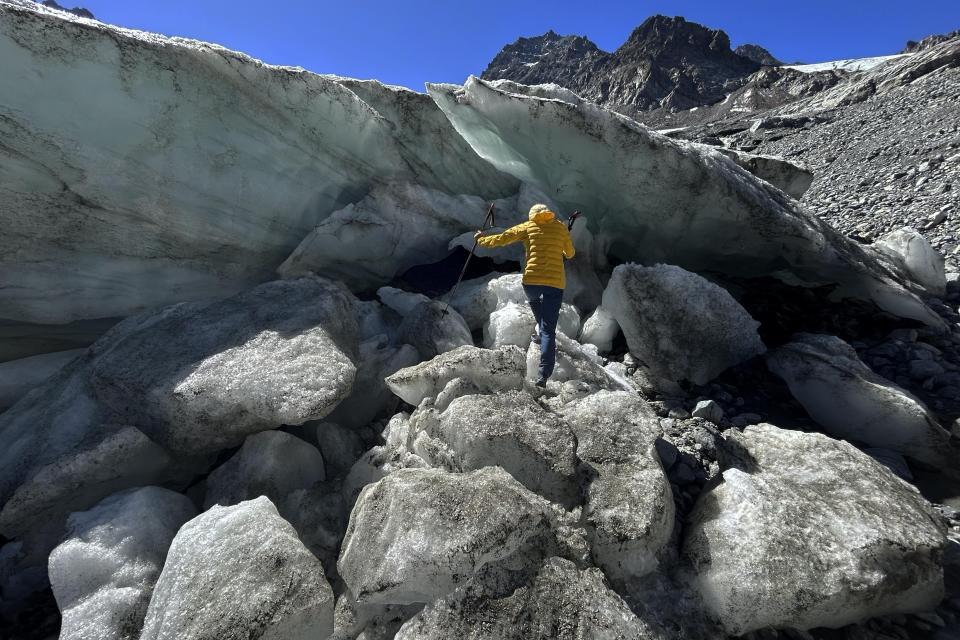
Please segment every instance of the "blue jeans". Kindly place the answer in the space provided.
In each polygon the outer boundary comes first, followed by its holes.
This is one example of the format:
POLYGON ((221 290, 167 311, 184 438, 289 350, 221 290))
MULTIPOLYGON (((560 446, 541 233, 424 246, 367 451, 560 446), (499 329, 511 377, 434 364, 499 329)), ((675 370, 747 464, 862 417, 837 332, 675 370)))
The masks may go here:
POLYGON ((541 285, 525 285, 523 287, 538 327, 540 335, 540 345, 541 355, 539 367, 539 373, 540 379, 545 380, 551 376, 555 365, 556 335, 556 329, 563 296, 563 289, 541 285))

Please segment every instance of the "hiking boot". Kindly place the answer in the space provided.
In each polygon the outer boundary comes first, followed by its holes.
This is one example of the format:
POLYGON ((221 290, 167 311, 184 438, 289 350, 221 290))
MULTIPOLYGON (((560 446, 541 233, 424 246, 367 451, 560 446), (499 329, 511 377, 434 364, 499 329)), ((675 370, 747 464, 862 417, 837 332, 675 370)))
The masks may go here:
POLYGON ((546 379, 541 377, 535 382, 536 386, 541 388, 545 388, 547 380, 546 379))

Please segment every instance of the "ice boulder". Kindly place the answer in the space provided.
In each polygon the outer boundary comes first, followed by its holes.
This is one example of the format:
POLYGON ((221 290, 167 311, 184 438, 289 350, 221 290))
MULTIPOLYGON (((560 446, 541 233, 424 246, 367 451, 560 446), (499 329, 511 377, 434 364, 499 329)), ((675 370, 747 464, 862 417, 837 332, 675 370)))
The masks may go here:
POLYGON ((580 209, 590 214, 590 228, 616 260, 672 263, 693 271, 711 271, 739 277, 775 276, 789 283, 838 283, 838 294, 872 300, 890 312, 943 328, 945 323, 918 298, 919 285, 840 234, 780 190, 750 174, 717 151, 701 145, 669 139, 620 114, 588 102, 574 102, 510 92, 471 76, 464 85, 428 84, 426 88, 461 136, 491 165, 541 189, 566 210, 580 209))
POLYGON ((497 394, 459 396, 441 411, 421 406, 410 418, 411 450, 430 464, 461 472, 492 466, 500 466, 529 489, 555 502, 571 506, 579 501, 577 471, 576 440, 570 428, 561 418, 545 410, 527 393, 520 391, 509 391, 497 394))
POLYGON ((436 301, 430 301, 419 305, 404 319, 398 330, 398 340, 414 347, 423 361, 465 345, 473 346, 473 339, 469 328, 461 316, 447 304, 436 301))
POLYGON ((761 155, 720 147, 711 147, 730 159, 739 166, 756 176, 778 188, 798 201, 813 183, 814 175, 807 166, 777 156, 761 155))
POLYGON ((422 294, 408 292, 392 287, 381 287, 377 293, 381 301, 403 318, 397 332, 397 340, 401 343, 409 344, 417 349, 422 360, 427 360, 435 356, 460 346, 473 344, 472 335, 467 324, 457 311, 444 302, 434 301, 422 294))
POLYGON ((334 598, 320 563, 299 540, 292 526, 280 517, 269 499, 262 497, 230 507, 214 507, 184 525, 173 540, 146 615, 140 640, 198 640, 208 638, 250 638, 300 640, 326 638, 332 633, 334 598))
MULTIPOLYGON (((347 504, 355 504, 359 493, 367 486, 400 469, 407 468, 430 468, 429 464, 410 450, 410 415, 400 411, 389 420, 382 433, 384 444, 375 446, 364 452, 352 466, 343 481, 342 491, 347 504)), ((430 403, 429 399, 425 402, 430 403)))
POLYGON ((352 295, 340 285, 315 276, 267 283, 222 301, 204 304, 180 305, 140 318, 136 329, 107 344, 91 366, 90 379, 97 396, 119 418, 128 420, 164 446, 184 453, 209 452, 239 445, 247 435, 286 424, 295 425, 327 416, 349 393, 354 382, 357 327, 352 295))
POLYGON ((338 562, 339 574, 359 603, 396 604, 427 603, 446 594, 463 584, 484 567, 524 553, 529 545, 539 546, 550 530, 550 504, 531 492, 499 467, 486 467, 469 473, 452 473, 437 469, 400 469, 364 489, 354 506, 338 562))
POLYGON ((650 268, 626 263, 615 268, 603 296, 603 307, 611 314, 622 329, 631 353, 643 361, 655 376, 674 382, 686 380, 704 385, 726 369, 765 352, 765 348, 757 332, 759 325, 727 291, 700 276, 673 265, 656 265, 650 268))
POLYGON ((894 451, 920 462, 946 470, 955 468, 959 455, 947 430, 939 426, 924 404, 910 393, 875 373, 860 360, 855 350, 841 339, 833 336, 809 334, 793 335, 792 341, 770 352, 766 359, 768 368, 786 381, 792 393, 812 417, 832 436, 894 451))
POLYGON ((661 432, 656 414, 638 395, 623 391, 598 391, 565 407, 562 415, 576 436, 577 455, 590 469, 584 514, 587 523, 592 527, 591 542, 592 558, 610 579, 622 584, 647 574, 658 566, 658 554, 670 539, 674 528, 675 508, 670 483, 665 474, 654 444, 661 432))
POLYGON ((933 248, 927 239, 913 228, 902 228, 888 234, 870 246, 888 258, 895 261, 917 282, 926 287, 929 292, 936 296, 943 296, 946 291, 946 281, 944 259, 940 252, 933 248))
MULTIPOLYGON (((484 326, 484 347, 493 348, 509 344, 525 347, 530 344, 536 325, 534 316, 527 302, 507 302, 492 312, 484 326)), ((580 322, 579 314, 573 306, 562 303, 557 326, 557 330, 572 338, 576 338, 579 330, 580 322)))
POLYGON ((327 575, 336 575, 336 563, 341 541, 346 528, 349 504, 345 504, 339 481, 335 480, 313 485, 309 488, 294 490, 276 507, 283 518, 293 526, 304 545, 322 562, 327 575))
POLYGON ((442 296, 441 300, 448 304, 462 315, 471 330, 477 330, 483 327, 491 313, 502 303, 512 302, 519 303, 526 299, 522 295, 522 289, 515 293, 511 292, 510 298, 502 301, 499 296, 500 291, 498 285, 493 283, 508 276, 498 272, 493 272, 484 276, 462 281, 456 291, 452 290, 442 296))
POLYGON ((305 489, 324 479, 324 462, 319 450, 311 444, 285 432, 277 431, 265 431, 248 437, 239 451, 209 475, 206 481, 205 509, 215 505, 229 506, 260 496, 266 496, 274 503, 281 504, 287 495, 299 489, 305 489))
MULTIPOLYGON (((600 389, 623 390, 633 390, 632 386, 629 382, 603 366, 603 360, 593 345, 583 345, 561 333, 556 334, 555 368, 548 382, 548 386, 570 382, 589 392, 600 389)), ((541 345, 537 342, 532 342, 527 349, 526 358, 526 377, 530 380, 536 380, 538 376, 538 369, 541 356, 541 345)))
POLYGON ((518 347, 510 345, 496 349, 486 349, 469 346, 460 347, 437 356, 426 362, 400 370, 386 379, 387 386, 398 396, 410 405, 418 405, 424 398, 437 396, 449 384, 463 381, 474 393, 503 391, 522 388, 525 373, 524 352, 518 347))
POLYGON ((364 444, 358 432, 352 428, 330 422, 322 422, 315 425, 315 438, 323 458, 325 473, 329 476, 339 476, 348 471, 364 451, 364 444))
POLYGON ((7 409, 33 389, 40 386, 68 363, 83 353, 86 349, 75 349, 49 353, 0 363, 0 411, 7 409))
POLYGON ((620 327, 613 315, 601 305, 597 307, 585 320, 578 339, 584 344, 593 344, 601 354, 607 353, 612 349, 613 343, 620 331, 620 327))
POLYGON ((332 213, 306 236, 277 270, 284 276, 314 272, 342 280, 354 289, 371 289, 390 281, 415 265, 434 263, 447 256, 450 238, 476 228, 483 219, 488 203, 474 195, 452 195, 414 183, 403 182, 377 185, 362 199, 332 213))
POLYGON ((666 640, 666 636, 659 633, 635 615, 621 597, 608 587, 601 572, 597 568, 579 569, 573 562, 557 557, 548 558, 532 581, 504 595, 490 594, 479 588, 473 588, 430 604, 401 627, 394 640, 445 640, 456 638, 475 640, 576 640, 595 639, 666 640))
POLYGON ((699 497, 686 530, 683 552, 695 572, 694 585, 708 608, 722 623, 728 633, 736 636, 765 627, 804 629, 815 627, 837 627, 862 622, 871 617, 932 610, 944 594, 942 560, 946 534, 930 504, 913 488, 853 445, 818 434, 785 430, 769 425, 756 425, 728 437, 738 452, 734 466, 723 471, 722 482, 699 497))
POLYGON ((196 509, 186 496, 159 487, 144 487, 118 493, 105 499, 88 511, 74 513, 68 519, 66 540, 54 549, 48 560, 50 583, 62 616, 60 636, 61 640, 137 640, 154 586, 164 564, 168 547, 181 526, 196 515, 196 509))
POLYGON ((348 429, 357 429, 367 425, 383 414, 396 399, 384 382, 386 378, 401 369, 415 365, 421 361, 418 350, 408 344, 403 344, 398 347, 390 345, 386 335, 380 334, 360 344, 357 371, 351 394, 338 405, 325 419, 348 429))
POLYGON ((123 489, 150 484, 183 486, 209 463, 203 458, 174 456, 135 427, 104 422, 105 416, 83 387, 82 374, 73 373, 53 380, 0 416, 0 440, 3 444, 0 469, 0 532, 8 538, 18 538, 26 543, 24 560, 29 564, 43 562, 52 547, 59 541, 67 514, 89 508, 105 497, 123 489))

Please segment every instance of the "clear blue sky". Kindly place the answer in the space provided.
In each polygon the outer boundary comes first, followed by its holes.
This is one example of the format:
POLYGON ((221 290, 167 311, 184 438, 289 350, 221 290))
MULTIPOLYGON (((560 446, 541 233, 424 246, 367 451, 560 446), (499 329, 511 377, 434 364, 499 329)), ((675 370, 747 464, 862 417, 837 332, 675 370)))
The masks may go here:
POLYGON ((612 51, 624 41, 634 27, 653 14, 677 15, 728 32, 733 44, 758 43, 783 60, 812 62, 895 53, 909 40, 960 28, 960 0, 795 0, 789 3, 772 0, 605 0, 556 1, 500 0, 475 1, 295 0, 272 2, 241 0, 59 0, 65 6, 85 6, 104 22, 166 34, 190 37, 215 42, 271 63, 300 66, 313 71, 380 80, 421 90, 425 81, 461 83, 470 73, 479 74, 501 47, 521 36, 539 35, 550 29, 562 34, 586 35, 604 50, 612 51))

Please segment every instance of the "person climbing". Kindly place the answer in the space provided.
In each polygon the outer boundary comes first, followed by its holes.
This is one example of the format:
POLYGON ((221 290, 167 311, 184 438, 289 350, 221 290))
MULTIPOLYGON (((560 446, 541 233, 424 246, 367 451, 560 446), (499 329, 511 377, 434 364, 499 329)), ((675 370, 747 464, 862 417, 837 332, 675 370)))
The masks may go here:
POLYGON ((555 366, 556 328, 565 286, 564 258, 569 259, 574 257, 575 251, 567 225, 556 219, 555 215, 545 204, 536 204, 530 208, 528 221, 510 228, 499 234, 484 236, 482 231, 477 231, 474 237, 480 246, 490 248, 506 246, 518 242, 523 242, 525 250, 525 263, 522 280, 523 287, 535 319, 539 336, 541 356, 539 365, 537 386, 544 387, 555 366))

